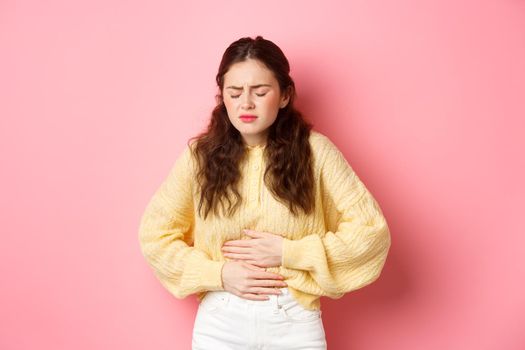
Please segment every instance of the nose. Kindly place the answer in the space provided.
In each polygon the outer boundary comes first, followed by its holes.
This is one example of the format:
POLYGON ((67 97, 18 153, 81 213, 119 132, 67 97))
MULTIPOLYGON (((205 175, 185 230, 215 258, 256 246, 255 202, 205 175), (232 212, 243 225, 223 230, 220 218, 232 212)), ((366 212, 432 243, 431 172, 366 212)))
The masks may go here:
POLYGON ((250 109, 254 107, 251 97, 249 93, 243 93, 241 97, 241 108, 244 109, 250 109))

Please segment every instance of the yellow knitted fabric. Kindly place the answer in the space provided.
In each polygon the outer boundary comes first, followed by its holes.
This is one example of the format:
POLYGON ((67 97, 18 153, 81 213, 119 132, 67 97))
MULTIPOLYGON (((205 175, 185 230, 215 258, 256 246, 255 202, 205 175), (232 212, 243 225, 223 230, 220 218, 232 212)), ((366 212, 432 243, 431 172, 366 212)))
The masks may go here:
POLYGON ((265 145, 247 147, 248 158, 240 165, 242 176, 239 189, 244 202, 231 218, 210 214, 205 221, 195 213, 199 200, 195 180, 196 161, 191 157, 190 148, 186 146, 174 163, 168 175, 149 201, 141 220, 139 230, 139 241, 142 253, 162 285, 175 297, 180 298, 195 294, 200 303, 207 291, 223 290, 221 271, 225 261, 231 260, 222 256, 221 247, 226 240, 251 239, 241 231, 247 229, 275 233, 283 236, 282 265, 266 269, 283 275, 293 297, 306 309, 320 309, 320 295, 336 299, 349 292, 370 284, 378 278, 386 260, 391 241, 388 225, 378 204, 338 149, 325 135, 313 130, 310 135, 314 161, 315 191, 315 210, 313 214, 294 217, 285 205, 275 199, 264 184, 263 178, 266 162, 264 158, 265 145))

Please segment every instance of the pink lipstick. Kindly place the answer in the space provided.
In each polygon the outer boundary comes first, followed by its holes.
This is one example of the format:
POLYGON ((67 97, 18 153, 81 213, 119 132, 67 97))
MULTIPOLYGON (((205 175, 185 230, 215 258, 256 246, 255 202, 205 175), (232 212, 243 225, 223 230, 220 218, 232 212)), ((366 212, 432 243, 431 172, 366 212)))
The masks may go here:
POLYGON ((245 122, 246 123, 250 123, 256 120, 257 118, 257 116, 253 115, 241 115, 240 117, 241 121, 245 122))

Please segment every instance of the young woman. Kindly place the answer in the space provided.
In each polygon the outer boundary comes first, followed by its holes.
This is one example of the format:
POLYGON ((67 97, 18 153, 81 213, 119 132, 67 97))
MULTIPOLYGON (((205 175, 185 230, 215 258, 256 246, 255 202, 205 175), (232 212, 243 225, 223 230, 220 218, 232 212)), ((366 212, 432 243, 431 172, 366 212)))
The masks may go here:
POLYGON ((206 131, 190 140, 175 162, 169 174, 148 204, 140 224, 139 235, 142 253, 162 285, 178 299, 195 293, 200 302, 193 330, 192 349, 327 349, 321 313, 320 297, 340 298, 346 293, 372 283, 380 274, 390 247, 390 235, 387 223, 378 204, 335 145, 324 135, 314 130, 294 107, 295 87, 287 58, 273 42, 258 36, 242 38, 232 43, 225 51, 216 78, 218 86, 217 103, 206 131))

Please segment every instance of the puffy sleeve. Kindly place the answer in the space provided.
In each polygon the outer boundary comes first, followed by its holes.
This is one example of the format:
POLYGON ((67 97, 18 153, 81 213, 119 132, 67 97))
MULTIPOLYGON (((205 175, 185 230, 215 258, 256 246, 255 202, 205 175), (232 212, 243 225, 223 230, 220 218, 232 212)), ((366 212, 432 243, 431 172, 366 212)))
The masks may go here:
POLYGON ((325 146, 324 159, 320 171, 321 193, 324 210, 337 210, 338 222, 333 226, 338 228, 333 231, 313 233, 295 241, 284 237, 283 243, 282 262, 282 267, 300 270, 307 272, 320 288, 323 295, 333 298, 339 298, 345 293, 364 287, 377 279, 384 265, 391 242, 389 229, 384 216, 377 202, 353 170, 343 155, 328 138, 325 146))
POLYGON ((193 236, 194 218, 193 189, 192 160, 190 148, 188 144, 175 162, 167 176, 156 191, 148 203, 140 221, 139 234, 139 240, 141 251, 147 262, 162 285, 177 298, 183 298, 194 293, 211 290, 223 290, 221 273, 224 262, 213 261, 204 251, 193 247, 193 236))

